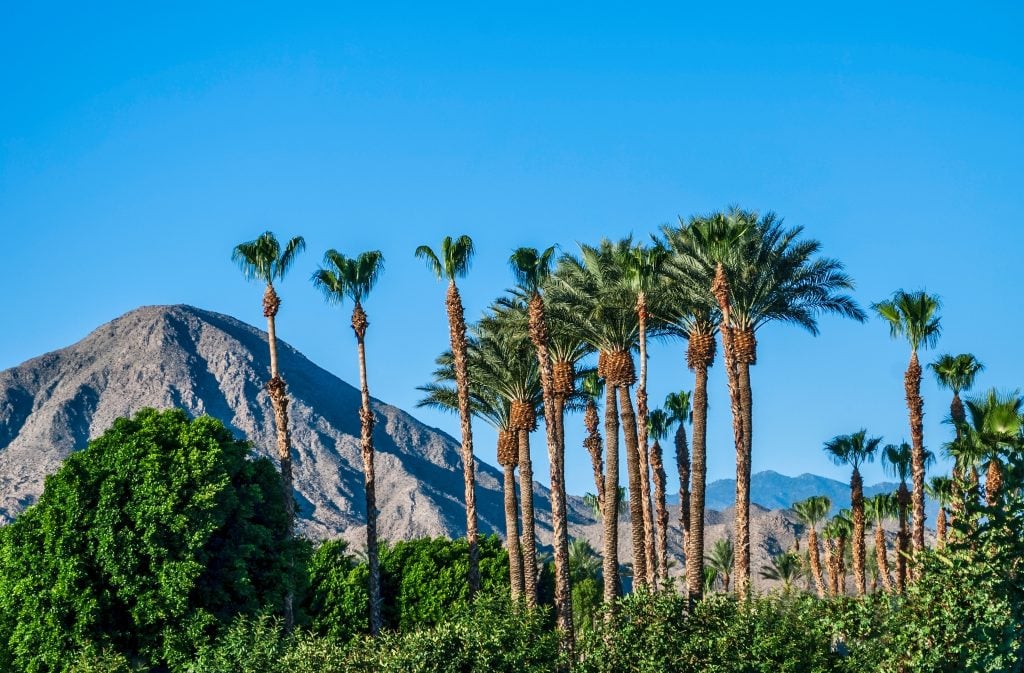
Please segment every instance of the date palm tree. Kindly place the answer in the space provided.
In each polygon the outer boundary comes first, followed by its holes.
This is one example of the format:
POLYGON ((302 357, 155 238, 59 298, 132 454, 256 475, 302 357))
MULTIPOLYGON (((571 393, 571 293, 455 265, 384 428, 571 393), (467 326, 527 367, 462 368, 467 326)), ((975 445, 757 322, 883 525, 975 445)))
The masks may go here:
MULTIPOLYGON (((238 264, 247 279, 263 282, 266 286, 263 297, 263 313, 267 320, 270 363, 270 378, 265 385, 274 413, 276 438, 281 474, 284 506, 290 535, 294 527, 295 507, 293 484, 290 434, 287 409, 288 401, 286 384, 279 370, 276 330, 276 318, 281 302, 274 286, 275 281, 282 281, 298 255, 306 247, 302 236, 293 237, 282 247, 273 232, 267 231, 254 240, 238 244, 232 251, 232 260, 238 264)), ((290 631, 294 623, 293 608, 294 592, 289 586, 284 598, 284 627, 290 631)))
POLYGON ((572 394, 571 385, 567 395, 564 390, 556 397, 551 357, 549 353, 550 333, 541 288, 550 276, 555 247, 550 247, 541 252, 534 248, 520 247, 512 253, 509 263, 520 289, 528 299, 527 309, 529 338, 535 349, 540 379, 550 471, 555 580, 555 610, 562 648, 570 653, 574 648, 573 616, 569 568, 568 529, 564 464, 564 407, 568 394, 572 394))
POLYGON ((469 597, 473 598, 480 588, 478 532, 475 485, 475 470, 469 388, 467 370, 467 345, 464 309, 456 280, 467 275, 474 250, 473 242, 469 236, 463 235, 454 239, 448 235, 443 239, 438 253, 428 246, 422 245, 415 250, 415 257, 424 259, 429 269, 439 281, 447 280, 446 306, 449 325, 451 349, 453 353, 461 430, 461 453, 463 468, 466 514, 466 536, 469 554, 468 583, 469 597))
POLYGON ((735 559, 735 550, 733 542, 730 538, 723 538, 715 542, 712 546, 710 552, 705 559, 710 569, 713 570, 717 578, 722 582, 723 590, 727 593, 729 590, 735 559))
POLYGON ((648 421, 648 432, 653 442, 651 449, 651 462, 654 484, 654 495, 656 514, 655 520, 656 528, 656 550, 655 557, 657 568, 656 576, 660 579, 667 578, 668 564, 668 512, 666 500, 666 477, 662 457, 661 441, 667 439, 671 422, 669 414, 661 409, 656 409, 650 412, 648 421))
POLYGON ((784 594, 792 591, 794 583, 800 580, 804 575, 804 571, 799 553, 788 551, 772 556, 770 564, 762 565, 760 576, 764 579, 782 582, 784 594))
POLYGON ((885 519, 892 519, 898 517, 898 508, 896 494, 880 493, 865 500, 865 509, 867 514, 874 523, 875 529, 874 538, 876 570, 886 592, 892 592, 894 587, 889 571, 884 525, 885 519))
POLYGON ((915 553, 924 548, 925 498, 925 452, 923 436, 923 401, 920 390, 922 372, 917 352, 923 348, 933 348, 937 343, 942 330, 938 313, 941 304, 939 298, 923 291, 909 292, 898 290, 889 300, 876 303, 871 306, 880 317, 888 323, 893 339, 905 338, 911 347, 911 356, 904 378, 905 394, 909 413, 912 448, 912 492, 913 524, 912 537, 915 553))
POLYGON ((809 565, 819 597, 824 598, 827 592, 822 569, 817 534, 817 528, 826 518, 831 508, 831 501, 825 496, 812 496, 804 500, 794 503, 792 508, 800 521, 806 528, 809 565))
POLYGON ((377 533, 377 517, 373 433, 375 418, 371 407, 368 386, 365 347, 365 336, 369 324, 362 302, 371 291, 382 273, 384 258, 380 251, 363 252, 354 258, 349 258, 333 249, 329 249, 324 256, 324 266, 314 272, 312 279, 315 286, 322 291, 328 303, 339 304, 347 297, 353 302, 351 325, 356 337, 361 397, 360 417, 361 431, 361 454, 363 465, 367 518, 366 545, 369 574, 370 633, 377 636, 382 626, 380 580, 377 533))
POLYGON ((669 393, 665 398, 664 409, 668 417, 669 428, 674 424, 676 428, 674 440, 675 446, 675 454, 680 484, 679 496, 680 510, 680 528, 682 535, 682 548, 687 550, 690 527, 690 481, 691 463, 686 431, 686 422, 692 422, 692 414, 690 409, 691 393, 687 391, 681 391, 677 393, 669 393))
POLYGON ((881 437, 868 438, 866 429, 862 429, 852 434, 836 436, 824 445, 824 449, 832 461, 838 465, 848 465, 852 467, 851 481, 852 539, 853 565, 855 586, 859 595, 866 594, 865 555, 865 520, 863 482, 859 468, 864 463, 873 461, 882 439, 881 437))

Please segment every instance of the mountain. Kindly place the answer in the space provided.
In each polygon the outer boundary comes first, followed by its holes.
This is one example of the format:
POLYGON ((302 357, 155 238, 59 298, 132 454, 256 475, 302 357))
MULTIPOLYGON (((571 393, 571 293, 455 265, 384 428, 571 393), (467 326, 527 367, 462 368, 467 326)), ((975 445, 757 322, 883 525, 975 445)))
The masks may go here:
MULTIPOLYGON (((226 315, 181 305, 141 307, 100 327, 78 343, 0 372, 0 522, 9 521, 39 496, 46 475, 56 471, 64 457, 107 429, 116 418, 132 414, 142 407, 181 407, 192 415, 208 414, 221 420, 237 434, 251 440, 257 453, 273 458, 276 453, 271 405, 261 384, 270 376, 266 333, 226 315)), ((342 536, 356 540, 365 534, 365 509, 359 441, 358 390, 316 365, 284 342, 280 343, 280 366, 291 396, 290 415, 299 532, 314 538, 342 536)), ((463 478, 458 443, 443 432, 426 426, 398 408, 373 399, 381 535, 388 539, 464 534, 463 478)), ((501 532, 505 527, 499 471, 477 460, 478 500, 481 533, 501 532)), ((537 486, 541 536, 547 534, 547 490, 537 486)))

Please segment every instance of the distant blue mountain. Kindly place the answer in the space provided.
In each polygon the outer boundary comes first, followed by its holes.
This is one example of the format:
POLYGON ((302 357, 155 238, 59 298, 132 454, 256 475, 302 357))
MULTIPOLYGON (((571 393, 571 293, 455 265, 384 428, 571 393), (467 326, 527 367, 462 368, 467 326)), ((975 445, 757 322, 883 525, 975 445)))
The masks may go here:
MULTIPOLYGON (((826 495, 833 503, 832 514, 851 505, 849 484, 832 479, 807 473, 794 477, 786 476, 770 470, 751 475, 751 502, 769 509, 789 509, 793 503, 815 495, 826 495)), ((706 493, 706 508, 721 511, 733 506, 735 501, 735 479, 722 479, 708 483, 706 493)), ((865 496, 870 497, 878 493, 895 491, 898 485, 889 481, 864 487, 865 496)), ((934 524, 937 508, 930 501, 926 513, 926 523, 934 524)), ((669 497, 669 502, 678 504, 678 494, 669 497)))

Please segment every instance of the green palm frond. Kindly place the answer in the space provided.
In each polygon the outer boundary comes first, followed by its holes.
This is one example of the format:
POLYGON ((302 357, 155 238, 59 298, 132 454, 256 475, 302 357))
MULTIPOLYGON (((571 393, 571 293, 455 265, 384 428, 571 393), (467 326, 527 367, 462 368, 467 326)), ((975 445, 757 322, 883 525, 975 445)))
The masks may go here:
POLYGON ((671 423, 683 423, 692 422, 691 395, 691 391, 678 391, 680 392, 670 393, 666 396, 664 407, 670 416, 671 423))
POLYGON ((648 433, 651 439, 659 441, 664 441, 667 437, 673 421, 669 413, 662 409, 655 409, 649 412, 648 423, 648 433))
POLYGON ((808 527, 815 528, 825 519, 831 509, 832 504, 829 498, 825 496, 818 495, 809 497, 804 500, 793 503, 792 508, 796 514, 801 523, 808 527))
POLYGON ((907 292, 898 289, 893 295, 891 299, 873 304, 872 307, 880 317, 889 324, 891 337, 895 339, 904 338, 908 341, 915 352, 922 348, 932 348, 936 345, 941 334, 941 326, 938 312, 941 307, 941 302, 938 296, 929 294, 923 291, 907 292))
POLYGON ((984 370, 984 365, 976 359, 973 354, 964 353, 956 355, 946 354, 940 356, 927 366, 933 371, 940 386, 947 388, 958 394, 973 387, 974 381, 977 375, 984 370))
POLYGON ((881 437, 868 438, 866 429, 862 429, 854 433, 846 435, 839 435, 826 442, 824 449, 832 461, 838 465, 850 465, 856 470, 864 463, 873 461, 882 440, 881 437))
POLYGON ((551 274, 553 261, 556 248, 552 246, 542 252, 530 247, 521 247, 514 250, 509 259, 509 264, 518 285, 529 295, 538 293, 551 274))
POLYGON ((380 251, 369 251, 361 253, 356 258, 349 258, 333 249, 329 249, 324 256, 323 266, 313 273, 312 280, 314 286, 320 289, 329 303, 341 303, 346 296, 356 303, 361 303, 373 288, 383 271, 384 258, 380 251))
POLYGON ((269 285, 276 281, 282 280, 293 263, 298 253, 305 249, 305 240, 300 236, 294 237, 286 243, 283 253, 280 243, 272 232, 266 231, 254 240, 238 244, 232 251, 232 259, 240 268, 248 280, 259 280, 269 285))

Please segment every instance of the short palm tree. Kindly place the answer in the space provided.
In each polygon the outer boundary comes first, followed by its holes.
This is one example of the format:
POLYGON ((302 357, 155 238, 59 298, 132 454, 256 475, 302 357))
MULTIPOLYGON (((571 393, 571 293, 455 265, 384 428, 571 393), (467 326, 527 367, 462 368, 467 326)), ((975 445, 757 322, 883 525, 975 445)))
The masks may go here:
POLYGON ((425 260, 428 267, 438 280, 447 280, 446 308, 449 322, 451 349, 453 353, 461 430, 461 455, 463 463, 466 515, 466 535, 469 553, 468 584, 470 599, 480 590, 478 531, 475 486, 475 472, 469 388, 466 359, 467 355, 466 325, 463 305, 456 281, 467 274, 474 251, 473 242, 469 236, 463 235, 455 239, 447 235, 442 241, 439 254, 427 245, 418 246, 414 255, 425 260))
POLYGON ((675 453, 680 485, 679 493, 681 542, 683 549, 687 550, 690 525, 690 483, 691 463, 686 431, 686 423, 692 421, 692 414, 690 409, 691 393, 687 391, 681 391, 677 393, 669 393, 666 397, 664 409, 668 416, 669 427, 676 424, 676 430, 674 439, 675 447, 675 453))
POLYGON ((839 465, 850 465, 852 469, 851 481, 852 539, 853 565, 855 585, 858 594, 862 595, 866 594, 865 555, 865 521, 863 483, 859 468, 864 462, 872 462, 882 440, 881 437, 868 438, 866 430, 862 429, 852 434, 836 436, 824 445, 824 449, 832 461, 839 465))
POLYGON ((939 315, 940 301, 937 296, 920 291, 910 293, 900 290, 893 294, 892 298, 872 305, 877 314, 888 323, 893 339, 905 338, 911 347, 911 356, 904 378, 905 392, 909 414, 912 446, 911 462, 913 523, 912 538, 915 552, 924 549, 925 497, 925 452, 923 436, 923 399, 920 392, 922 371, 918 356, 919 349, 935 347, 941 332, 939 315))
POLYGON ((655 409, 649 413, 648 426, 648 432, 653 442, 650 453, 654 487, 656 536, 655 557, 657 569, 657 577, 661 579, 667 578, 668 564, 668 512, 666 500, 666 473, 664 469, 660 442, 667 438, 671 421, 668 413, 661 409, 655 409))
MULTIPOLYGON (((263 313, 267 320, 270 361, 270 378, 265 384, 274 413, 277 446, 281 472, 284 505, 289 531, 293 530, 295 514, 295 501, 293 493, 291 442, 287 411, 288 401, 286 384, 279 370, 276 330, 276 318, 281 302, 274 286, 274 281, 282 281, 298 255, 305 247, 304 239, 300 236, 290 239, 283 248, 273 233, 268 230, 254 240, 238 244, 233 250, 232 258, 239 266, 247 279, 263 282, 266 286, 263 298, 263 313)), ((290 630, 293 624, 293 593, 290 587, 285 596, 284 609, 285 628, 290 630)))
POLYGON ((834 597, 846 593, 846 555, 847 543, 852 533, 853 525, 850 510, 842 510, 833 516, 823 528, 823 536, 825 540, 825 554, 831 592, 834 597))
POLYGON ((1002 453, 1019 448, 1024 420, 1021 415, 1021 411, 1024 406, 1024 400, 1018 391, 1001 393, 991 388, 986 394, 967 400, 967 409, 970 420, 967 429, 967 441, 977 447, 976 451, 983 456, 986 471, 985 486, 986 506, 995 507, 1000 501, 1003 484, 1002 463, 1002 453))
POLYGON ((812 496, 804 500, 794 503, 792 507, 801 523, 806 527, 809 564, 819 597, 824 598, 827 592, 822 570, 817 534, 817 528, 826 518, 831 508, 831 501, 825 496, 812 496))
POLYGON ((733 543, 730 538, 723 538, 715 542, 712 546, 710 552, 705 559, 709 568, 714 571, 717 578, 722 582, 723 590, 728 593, 731 580, 731 574, 734 566, 735 558, 735 552, 733 543))
POLYGON ((884 520, 898 517, 897 494, 880 493, 865 500, 865 509, 869 518, 874 522, 875 530, 874 536, 876 572, 881 580, 884 590, 890 593, 893 589, 893 584, 889 571, 884 526, 884 520))
POLYGON ((339 304, 347 297, 353 302, 351 325, 356 338, 360 381, 361 401, 360 415, 361 429, 361 455, 363 463, 367 518, 366 544, 369 572, 370 633, 377 636, 382 625, 379 558, 378 554, 374 451, 373 438, 374 416, 371 406, 368 387, 365 348, 365 335, 369 324, 362 302, 374 287, 383 270, 383 254, 379 251, 364 252, 354 258, 349 258, 331 248, 324 254, 324 266, 313 274, 313 282, 323 293, 328 303, 339 304))
MULTIPOLYGON (((604 480, 604 473, 602 451, 602 440, 599 428, 599 419, 597 407, 597 400, 604 394, 604 381, 594 372, 589 372, 582 379, 580 387, 580 393, 584 398, 585 402, 584 423, 587 433, 583 443, 591 459, 596 491, 595 498, 599 508, 603 500, 604 480)), ((598 520, 603 519, 600 510, 597 514, 598 520)))
POLYGON ((760 576, 764 579, 782 582, 784 592, 787 593, 791 591, 795 582, 799 581, 804 575, 802 561, 798 553, 791 551, 787 551, 773 556, 770 563, 762 566, 760 576))
POLYGON ((951 502, 954 491, 952 478, 944 476, 933 476, 926 486, 927 494, 936 501, 939 507, 936 528, 936 547, 940 549, 945 546, 947 535, 947 509, 951 502))
POLYGON ((574 647, 574 635, 572 617, 572 602, 569 567, 567 504, 564 468, 564 406, 568 396, 564 393, 556 396, 551 358, 549 353, 550 332, 541 288, 550 276, 555 247, 550 247, 540 253, 536 248, 521 247, 512 252, 509 263, 521 291, 528 299, 527 313, 529 338, 535 349, 542 392, 544 418, 550 469, 551 498, 555 577, 555 612, 563 650, 571 652, 574 647))
POLYGON ((913 449, 908 443, 903 442, 898 445, 892 444, 885 446, 882 452, 882 463, 886 473, 900 481, 896 495, 896 501, 899 524, 897 536, 896 580, 895 589, 897 593, 904 593, 907 577, 907 559, 910 549, 910 534, 908 524, 908 513, 911 503, 911 495, 906 483, 911 474, 913 449))
MULTIPOLYGON (((957 440, 961 438, 963 425, 966 421, 966 412, 959 393, 972 389, 977 374, 984 370, 984 365, 971 354, 966 353, 957 355, 944 354, 929 364, 939 385, 952 391, 953 395, 950 408, 950 417, 955 429, 957 440)), ((954 512, 963 513, 964 501, 956 495, 962 495, 964 489, 962 485, 954 491, 954 496, 950 504, 954 512)), ((962 482, 969 479, 970 475, 961 473, 958 466, 954 464, 953 478, 962 482)))

